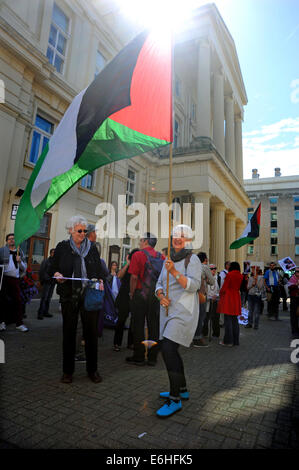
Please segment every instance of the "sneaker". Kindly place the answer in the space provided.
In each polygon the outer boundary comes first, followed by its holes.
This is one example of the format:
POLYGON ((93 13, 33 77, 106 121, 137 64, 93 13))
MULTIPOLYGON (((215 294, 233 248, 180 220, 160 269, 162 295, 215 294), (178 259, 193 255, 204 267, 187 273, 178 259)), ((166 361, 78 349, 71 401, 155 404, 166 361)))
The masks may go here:
POLYGON ((245 328, 252 328, 252 325, 250 324, 248 324, 243 327, 245 328))
POLYGON ((16 327, 16 330, 23 332, 26 332, 30 330, 23 324, 21 325, 16 327))
MULTIPOLYGON (((180 392, 180 396, 182 400, 189 400, 189 392, 187 391, 185 392, 180 392)), ((161 392, 159 395, 159 397, 164 399, 168 399, 170 394, 169 392, 161 392)))
POLYGON ((0 331, 5 331, 6 330, 6 326, 5 322, 1 322, 3 323, 0 323, 0 331))
POLYGON ((132 357, 127 357, 126 360, 127 363, 140 366, 144 366, 146 364, 145 360, 136 360, 133 355, 132 357))
POLYGON ((233 344, 225 344, 222 340, 221 342, 220 340, 219 345, 229 347, 233 347, 233 344))
POLYGON ((193 340, 193 346, 196 347, 206 347, 210 346, 202 339, 199 339, 197 340, 193 340))
POLYGON ((117 352, 120 352, 121 350, 120 346, 116 345, 114 345, 113 350, 117 352))
POLYGON ((177 402, 173 401, 175 400, 168 399, 167 401, 156 413, 159 418, 166 418, 181 410, 182 408, 181 400, 177 402))
POLYGON ((76 355, 75 357, 75 361, 78 363, 86 363, 86 359, 84 355, 76 355))

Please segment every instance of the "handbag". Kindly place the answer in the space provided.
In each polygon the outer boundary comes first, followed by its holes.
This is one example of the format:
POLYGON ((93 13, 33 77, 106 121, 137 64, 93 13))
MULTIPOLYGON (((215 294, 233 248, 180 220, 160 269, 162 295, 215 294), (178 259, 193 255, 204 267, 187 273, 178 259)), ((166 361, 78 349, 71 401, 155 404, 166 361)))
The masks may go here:
POLYGON ((93 281, 89 281, 87 286, 85 290, 84 299, 84 310, 89 311, 96 311, 100 310, 103 306, 104 300, 104 290, 97 288, 97 283, 93 281))

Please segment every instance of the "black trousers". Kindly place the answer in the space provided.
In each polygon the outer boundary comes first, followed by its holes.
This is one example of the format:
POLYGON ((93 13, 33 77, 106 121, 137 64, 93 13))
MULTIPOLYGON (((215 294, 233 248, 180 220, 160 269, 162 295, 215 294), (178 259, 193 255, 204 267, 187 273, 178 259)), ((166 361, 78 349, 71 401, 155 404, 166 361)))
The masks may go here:
POLYGON ((39 317, 49 313, 49 309, 50 303, 53 293, 55 287, 55 283, 51 282, 45 282, 42 287, 42 293, 38 313, 39 317))
POLYGON ((203 334, 204 336, 208 336, 209 332, 209 321, 211 321, 212 325, 212 336, 219 338, 220 334, 220 328, 219 324, 220 316, 217 312, 217 307, 218 303, 217 299, 216 301, 210 300, 210 303, 209 310, 207 313, 203 328, 203 334))
MULTIPOLYGON (((137 361, 141 361, 145 359, 145 347, 142 343, 145 338, 145 319, 147 323, 148 335, 148 339, 158 342, 159 338, 159 316, 160 306, 158 301, 155 296, 151 296, 149 300, 145 300, 138 289, 136 290, 130 304, 130 308, 132 316, 132 327, 134 350, 133 356, 137 361)), ((159 349, 158 343, 156 346, 151 347, 148 351, 148 360, 151 361, 156 362, 159 349)))
POLYGON ((296 312, 299 305, 299 297, 290 297, 290 315, 291 327, 292 335, 299 335, 299 316, 296 316, 296 312))
POLYGON ((224 317, 224 323, 225 331, 224 338, 223 340, 224 344, 228 344, 239 345, 239 329, 238 316, 236 315, 229 315, 225 314, 224 317))
POLYGON ((88 374, 92 374, 97 371, 97 357, 98 335, 97 329, 99 312, 95 311, 88 312, 83 309, 83 301, 81 300, 77 302, 74 301, 62 302, 61 306, 63 321, 63 372, 72 375, 74 371, 75 367, 76 338, 78 319, 79 314, 81 315, 81 319, 83 332, 83 336, 85 341, 86 369, 88 374))
POLYGON ((279 286, 272 286, 271 288, 272 296, 270 301, 268 301, 268 317, 272 317, 273 316, 276 318, 278 318, 278 314, 279 304, 280 297, 279 286))
POLYGON ((186 389, 186 381, 184 371, 184 367, 182 359, 178 351, 179 346, 180 345, 172 341, 167 338, 163 338, 160 342, 160 347, 163 359, 165 363, 168 374, 170 385, 170 398, 177 399, 180 397, 180 392, 185 391, 186 389))
MULTIPOLYGON (((122 298, 122 302, 118 304, 118 320, 115 329, 114 341, 114 345, 116 345, 121 346, 123 338, 125 324, 128 317, 130 313, 130 306, 129 295, 127 299, 122 298)), ((129 329, 128 334, 128 338, 127 345, 130 346, 133 344, 133 332, 132 334, 131 323, 129 329)))

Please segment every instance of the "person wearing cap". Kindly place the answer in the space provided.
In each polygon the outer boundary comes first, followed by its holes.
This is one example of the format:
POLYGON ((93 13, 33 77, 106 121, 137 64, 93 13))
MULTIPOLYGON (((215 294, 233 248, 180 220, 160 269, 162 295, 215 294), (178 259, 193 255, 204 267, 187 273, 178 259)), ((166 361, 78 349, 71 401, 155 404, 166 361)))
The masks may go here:
POLYGON ((217 308, 219 297, 219 287, 217 279, 217 267, 211 263, 209 267, 214 279, 214 285, 208 284, 207 289, 207 304, 206 308, 207 314, 204 324, 203 329, 203 335, 208 337, 209 329, 209 321, 211 321, 212 331, 212 338, 219 338, 220 336, 219 314, 217 314, 217 308))
MULTIPOLYGON (((154 341, 158 341, 159 333, 159 302, 155 296, 154 289, 164 261, 165 257, 154 249, 158 239, 152 234, 148 232, 140 239, 140 251, 135 252, 132 257, 128 271, 131 275, 130 282, 130 290, 129 294, 132 319, 132 329, 134 345, 133 356, 126 358, 127 363, 135 365, 145 365, 146 351, 143 342, 145 339, 145 320, 146 320, 148 331, 148 338, 154 341), (156 268, 151 271, 155 278, 147 297, 144 296, 144 282, 148 265, 153 266, 154 264, 156 268)), ((152 366, 156 366, 158 351, 158 344, 148 350, 147 365, 152 366)))
POLYGON ((178 351, 180 345, 190 347, 198 323, 199 311, 199 299, 197 291, 200 289, 202 276, 202 265, 198 257, 192 253, 191 240, 193 236, 192 229, 185 225, 178 225, 173 229, 172 246, 170 253, 170 258, 165 261, 156 286, 156 295, 160 303, 160 347, 168 374, 170 386, 169 392, 161 392, 159 397, 166 400, 165 404, 157 411, 157 417, 166 418, 181 410, 182 406, 181 400, 188 400, 189 398, 182 359, 178 351), (167 298, 167 273, 169 273, 169 292, 167 298))

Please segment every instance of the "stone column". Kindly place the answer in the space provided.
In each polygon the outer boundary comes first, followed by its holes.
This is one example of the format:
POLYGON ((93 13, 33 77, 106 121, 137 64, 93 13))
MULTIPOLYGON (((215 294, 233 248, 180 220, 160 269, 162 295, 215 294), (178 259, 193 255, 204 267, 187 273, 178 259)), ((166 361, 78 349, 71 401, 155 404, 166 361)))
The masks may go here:
POLYGON ((225 157, 226 161, 233 173, 235 172, 235 143, 234 120, 234 104, 233 95, 229 95, 225 97, 225 157))
POLYGON ((224 80, 223 71, 222 67, 214 72, 214 89, 213 112, 213 118, 214 122, 213 131, 213 137, 214 143, 218 151, 224 160, 225 157, 225 147, 224 124, 224 80))
POLYGON ((206 253, 209 259, 210 247, 210 202, 211 194, 207 192, 203 192, 201 193, 193 193, 194 201, 194 203, 202 203, 203 205, 203 243, 202 247, 196 252, 202 251, 206 253))
MULTIPOLYGON (((247 245, 246 245, 242 247, 236 250, 235 249, 236 255, 236 261, 240 264, 241 270, 242 273, 243 271, 243 261, 246 261, 247 259, 247 245)), ((241 221, 237 221, 236 226, 236 239, 240 238, 245 228, 245 224, 242 222, 241 221)))
POLYGON ((230 250, 229 248, 231 243, 236 240, 236 218, 237 217, 232 214, 228 214, 226 215, 225 224, 225 261, 236 261, 235 250, 230 250))
POLYGON ((225 259, 225 213, 226 207, 221 203, 212 206, 211 215, 211 251, 209 261, 215 264, 219 270, 223 269, 225 259))
POLYGON ((210 86, 210 47, 209 42, 207 38, 206 38, 199 41, 198 59, 198 69, 197 92, 198 107, 197 118, 198 127, 197 130, 197 137, 211 137, 211 133, 210 129, 211 125, 211 106, 210 93, 211 95, 210 86))
POLYGON ((236 171, 236 175, 239 180, 242 185, 243 183, 243 156, 242 135, 242 119, 241 115, 237 115, 235 118, 235 151, 236 171))

